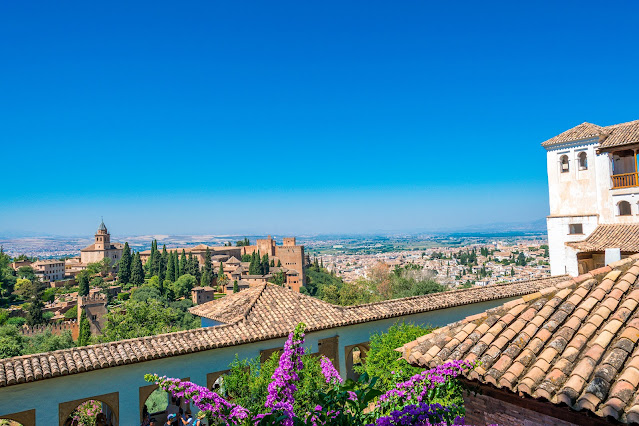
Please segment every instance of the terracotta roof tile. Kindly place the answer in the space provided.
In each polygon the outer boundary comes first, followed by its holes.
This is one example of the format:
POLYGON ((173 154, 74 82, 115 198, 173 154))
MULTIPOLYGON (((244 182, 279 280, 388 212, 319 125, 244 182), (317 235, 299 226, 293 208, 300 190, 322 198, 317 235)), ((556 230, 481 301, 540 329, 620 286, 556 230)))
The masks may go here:
MULTIPOLYGON (((636 390, 639 385, 639 283, 635 284, 639 267, 636 258, 616 263, 618 269, 602 268, 592 274, 596 279, 577 279, 574 287, 541 292, 538 297, 523 303, 504 305, 487 311, 487 318, 493 318, 498 327, 492 326, 482 333, 480 319, 474 333, 482 344, 472 348, 472 357, 485 362, 470 374, 471 378, 535 397, 544 398, 553 403, 564 403, 575 409, 587 409, 600 416, 611 416, 623 422, 639 421, 639 395, 636 390), (515 305, 520 312, 509 312, 515 305)), ((454 359, 466 359, 471 349, 457 342, 438 362, 454 359)), ((448 325, 445 334, 451 337, 451 343, 467 324, 459 322, 448 325)), ((412 363, 432 367, 435 363, 419 358, 412 363)), ((436 348, 437 342, 429 341, 428 337, 419 344, 436 348)))
MULTIPOLYGON (((198 351, 287 336, 299 321, 305 321, 309 332, 346 325, 430 311, 450 307, 529 294, 554 285, 567 279, 563 276, 544 279, 519 282, 460 290, 349 307, 335 306, 314 298, 273 285, 260 285, 193 308, 190 312, 224 323, 219 326, 146 337, 26 356, 0 360, 0 387, 69 374, 172 356, 198 351)), ((488 341, 477 347, 477 343, 491 330, 494 336, 507 334, 502 331, 511 322, 498 322, 499 317, 491 318, 481 314, 474 317, 479 324, 469 323, 467 333, 461 334, 459 341, 441 332, 441 346, 428 346, 427 350, 416 349, 415 354, 422 358, 434 359, 428 354, 437 353, 447 357, 454 353, 474 351, 483 356, 491 352, 488 341)), ((513 321, 528 306, 520 298, 509 304, 513 321)), ((524 321, 517 324, 523 329, 524 321)), ((423 338, 419 347, 427 341, 423 338)))
POLYGON ((569 246, 583 252, 602 251, 608 248, 619 248, 623 252, 639 252, 639 224, 603 224, 598 226, 584 241, 565 243, 569 246))
POLYGON ((566 131, 542 143, 542 146, 546 147, 567 142, 577 141, 587 139, 596 138, 599 143, 599 147, 603 149, 609 149, 621 146, 635 143, 639 143, 639 120, 603 127, 591 123, 585 122, 566 131))

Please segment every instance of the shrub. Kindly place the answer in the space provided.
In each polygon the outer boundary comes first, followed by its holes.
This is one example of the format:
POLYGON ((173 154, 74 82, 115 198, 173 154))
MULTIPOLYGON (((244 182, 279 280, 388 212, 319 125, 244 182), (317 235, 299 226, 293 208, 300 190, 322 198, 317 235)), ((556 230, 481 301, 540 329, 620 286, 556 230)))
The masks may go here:
POLYGON ((464 361, 455 361, 414 375, 409 380, 395 384, 394 388, 383 394, 376 386, 376 378, 369 380, 367 373, 362 374, 357 382, 350 380, 343 382, 330 361, 323 356, 320 361, 322 384, 308 395, 309 409, 296 408, 296 396, 303 385, 301 377, 305 369, 304 326, 301 322, 288 338, 267 386, 264 405, 250 409, 239 404, 242 399, 248 397, 247 392, 251 392, 251 361, 240 361, 236 358, 226 384, 240 393, 225 390, 227 398, 215 392, 187 381, 147 374, 145 380, 154 382, 174 396, 183 397, 196 407, 206 413, 209 423, 233 425, 245 424, 262 425, 282 424, 286 426, 307 425, 364 425, 387 426, 414 424, 426 425, 463 424, 463 400, 461 396, 462 386, 454 379, 473 365, 464 361))
POLYGON ((384 333, 375 333, 370 336, 370 350, 367 354, 365 363, 360 366, 355 366, 354 370, 359 373, 366 373, 371 377, 377 377, 379 380, 377 384, 379 389, 388 390, 399 381, 403 381, 420 372, 421 368, 413 367, 404 360, 395 349, 400 347, 409 342, 413 341, 419 337, 429 333, 433 328, 416 325, 412 323, 406 323, 402 321, 394 324, 384 333))
POLYGON ((68 320, 77 320, 78 315, 78 311, 77 307, 73 307, 64 313, 64 318, 68 320))
POLYGON ((19 327, 25 324, 26 323, 26 319, 21 317, 12 317, 8 319, 7 318, 6 324, 9 325, 14 325, 19 327))

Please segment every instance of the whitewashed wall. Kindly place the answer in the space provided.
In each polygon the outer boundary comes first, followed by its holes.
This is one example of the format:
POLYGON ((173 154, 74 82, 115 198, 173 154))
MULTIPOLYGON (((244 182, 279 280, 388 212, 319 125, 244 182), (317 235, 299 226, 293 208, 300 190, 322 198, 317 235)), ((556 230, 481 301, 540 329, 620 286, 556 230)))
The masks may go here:
MULTIPOLYGON (((156 373, 173 377, 188 377, 194 382, 206 386, 206 374, 226 370, 237 353, 242 358, 251 358, 259 356, 260 351, 283 346, 285 338, 266 341, 205 351, 138 363, 114 367, 0 388, 0 416, 32 409, 36 409, 36 425, 41 426, 51 426, 58 425, 59 403, 115 392, 119 392, 119 424, 125 426, 139 424, 139 388, 149 384, 143 380, 146 373, 156 373)), ((346 370, 344 351, 346 346, 369 341, 369 337, 372 333, 385 331, 399 319, 425 325, 442 326, 507 302, 510 298, 434 311, 397 318, 371 322, 336 328, 310 333, 306 337, 306 343, 312 353, 317 351, 318 340, 338 336, 339 340, 338 358, 340 371, 343 376, 346 370)))

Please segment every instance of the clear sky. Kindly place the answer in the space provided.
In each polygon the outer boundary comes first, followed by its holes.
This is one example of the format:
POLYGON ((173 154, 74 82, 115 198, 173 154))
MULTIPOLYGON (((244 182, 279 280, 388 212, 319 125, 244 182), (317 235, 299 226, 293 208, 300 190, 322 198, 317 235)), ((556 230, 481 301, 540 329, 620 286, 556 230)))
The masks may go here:
POLYGON ((102 216, 114 234, 251 233, 323 233, 427 230, 486 223, 532 221, 548 215, 545 153, 539 143, 585 120, 603 125, 639 119, 639 2, 560 2, 298 1, 86 2, 10 1, 0 4, 0 134, 3 185, 0 194, 0 232, 30 231, 57 234, 92 234, 102 216))

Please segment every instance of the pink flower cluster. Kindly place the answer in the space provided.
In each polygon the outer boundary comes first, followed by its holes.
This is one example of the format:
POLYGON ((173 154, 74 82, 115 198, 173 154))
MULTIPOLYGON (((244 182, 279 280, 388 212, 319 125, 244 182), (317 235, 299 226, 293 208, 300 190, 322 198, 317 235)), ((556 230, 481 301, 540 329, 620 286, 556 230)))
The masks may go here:
POLYGON ((189 381, 181 381, 175 378, 159 377, 156 375, 152 378, 162 389, 170 393, 177 398, 185 398, 187 402, 190 401, 198 408, 203 411, 211 414, 221 420, 233 425, 242 423, 244 419, 248 418, 249 414, 247 409, 238 405, 232 404, 217 394, 217 393, 189 381))
POLYGON ((302 357, 305 351, 303 346, 304 340, 303 326, 297 331, 290 334, 284 346, 284 350, 280 357, 278 366, 275 370, 272 376, 273 381, 268 386, 268 393, 265 406, 273 411, 280 411, 287 416, 283 423, 286 426, 292 426, 295 415, 293 410, 294 398, 294 393, 297 389, 295 384, 299 379, 298 372, 302 370, 303 366, 302 357))
POLYGON ((467 361, 454 360, 422 372, 413 376, 407 381, 395 384, 395 388, 380 396, 378 402, 378 406, 385 402, 395 398, 403 400, 410 400, 419 403, 425 400, 429 389, 432 389, 450 379, 454 379, 463 373, 466 369, 470 369, 475 366, 467 361))
POLYGON ((326 356, 322 356, 320 362, 322 372, 326 380, 326 384, 341 384, 343 381, 339 374, 335 368, 330 360, 326 356))

